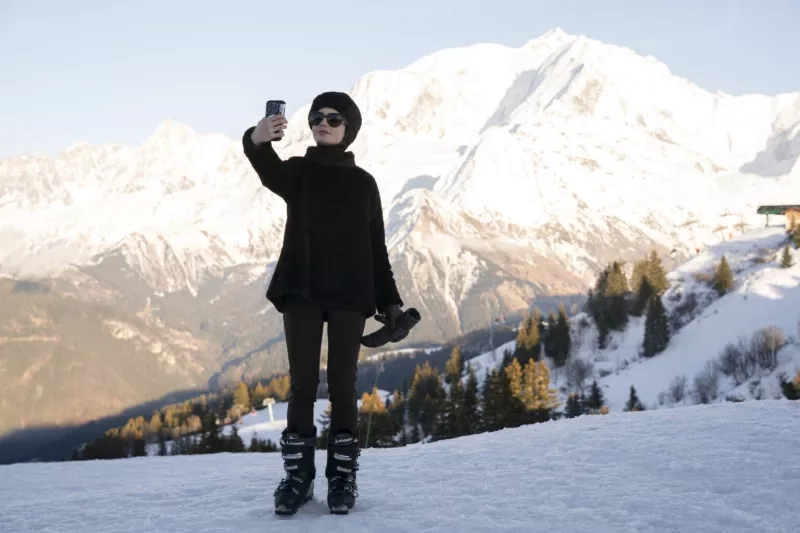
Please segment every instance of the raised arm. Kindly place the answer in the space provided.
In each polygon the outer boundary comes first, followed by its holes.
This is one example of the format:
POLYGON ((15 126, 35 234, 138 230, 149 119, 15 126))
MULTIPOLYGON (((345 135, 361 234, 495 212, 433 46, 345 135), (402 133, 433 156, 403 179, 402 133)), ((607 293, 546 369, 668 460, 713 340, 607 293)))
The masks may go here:
POLYGON ((242 138, 244 153, 259 177, 264 187, 288 201, 291 189, 291 178, 287 167, 287 163, 282 160, 275 151, 270 140, 256 144, 253 140, 253 132, 258 128, 254 126, 247 129, 242 138))
POLYGON ((379 312, 388 306, 394 305, 403 306, 404 304, 399 294, 389 260, 384 227, 382 204, 378 187, 374 183, 371 201, 370 232, 371 236, 371 245, 373 257, 374 280, 376 301, 376 306, 379 312))

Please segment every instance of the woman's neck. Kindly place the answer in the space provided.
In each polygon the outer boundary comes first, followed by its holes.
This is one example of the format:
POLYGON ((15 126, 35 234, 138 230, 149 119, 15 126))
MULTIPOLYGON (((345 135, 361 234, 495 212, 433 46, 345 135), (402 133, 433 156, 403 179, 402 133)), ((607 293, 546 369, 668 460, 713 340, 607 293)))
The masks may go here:
POLYGON ((345 151, 344 147, 340 145, 317 145, 308 147, 304 157, 321 164, 340 166, 355 166, 354 156, 352 152, 345 151))

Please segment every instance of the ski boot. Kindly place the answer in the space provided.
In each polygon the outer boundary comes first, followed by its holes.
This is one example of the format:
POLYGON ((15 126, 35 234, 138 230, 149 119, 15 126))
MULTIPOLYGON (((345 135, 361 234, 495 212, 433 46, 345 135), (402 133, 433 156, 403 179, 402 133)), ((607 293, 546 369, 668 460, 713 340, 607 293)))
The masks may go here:
POLYGON ((313 498, 314 480, 316 476, 314 457, 317 439, 315 434, 308 437, 301 437, 297 434, 284 430, 280 442, 286 475, 280 482, 274 493, 275 514, 282 515, 292 515, 296 513, 299 507, 313 498))
POLYGON ((357 437, 347 431, 333 435, 329 435, 327 441, 327 463, 325 474, 328 481, 328 488, 327 503, 332 514, 348 514, 349 510, 353 508, 357 495, 356 472, 359 466, 357 460, 360 454, 359 444, 357 437))

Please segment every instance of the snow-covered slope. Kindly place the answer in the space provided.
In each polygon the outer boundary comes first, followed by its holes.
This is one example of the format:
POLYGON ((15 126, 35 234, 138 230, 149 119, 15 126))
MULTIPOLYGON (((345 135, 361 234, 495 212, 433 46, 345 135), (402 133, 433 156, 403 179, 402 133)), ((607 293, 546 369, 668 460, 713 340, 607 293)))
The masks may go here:
MULTIPOLYGON (((670 286, 662 298, 672 324, 672 337, 665 351, 650 359, 640 356, 644 333, 645 317, 631 317, 625 331, 610 333, 607 349, 597 349, 597 329, 583 311, 571 317, 572 355, 566 367, 556 368, 546 355, 553 386, 559 390, 563 409, 569 394, 577 391, 568 367, 576 362, 588 362, 590 366, 583 385, 588 394, 588 383, 597 379, 611 412, 624 410, 632 385, 636 388, 637 396, 647 409, 691 405, 699 402, 696 379, 711 378, 711 386, 716 388, 710 402, 736 401, 754 399, 783 398, 779 379, 792 379, 800 370, 800 250, 791 249, 794 263, 790 268, 781 268, 782 250, 788 239, 784 227, 768 227, 739 235, 710 247, 667 274, 670 286), (723 372, 721 355, 726 346, 733 345, 745 352, 755 335, 766 328, 776 328, 784 342, 776 346, 775 363, 764 368, 756 364, 739 381, 723 372), (730 292, 720 298, 707 282, 724 254, 735 276, 735 284, 730 292), (684 379, 684 387, 677 386, 684 379)), ((501 366, 505 351, 515 352, 515 340, 465 362, 473 367, 481 384, 487 371, 501 366)))
MULTIPOLYGON (((587 531, 657 533, 669 531, 724 531, 728 533, 787 533, 796 529, 796 494, 800 478, 800 435, 794 430, 800 415, 800 402, 763 401, 658 411, 591 416, 394 449, 365 449, 360 457, 359 500, 348 517, 329 515, 324 500, 324 479, 319 482, 316 497, 289 520, 273 515, 271 493, 283 473, 279 454, 227 454, 0 466, 0 530, 18 532, 50 530, 66 533, 88 531, 121 533, 151 529, 179 532, 329 532, 513 532, 539 530, 562 532, 587 531)), ((318 470, 324 463, 324 453, 317 455, 318 470)))
POLYGON ((624 333, 612 335, 610 349, 599 351, 589 342, 584 347, 582 355, 596 362, 597 369, 612 373, 600 380, 611 409, 621 409, 627 400, 630 386, 635 386, 640 399, 648 407, 696 402, 693 392, 695 378, 719 364, 722 351, 729 344, 737 345, 741 338, 749 342, 760 329, 775 327, 781 332, 786 344, 776 347, 776 364, 774 369, 756 368, 744 383, 738 384, 717 369, 714 373, 717 385, 716 401, 722 401, 727 397, 734 399, 783 397, 778 381, 782 372, 791 380, 800 369, 800 251, 793 249, 794 265, 788 268, 781 268, 781 249, 787 238, 784 229, 772 227, 750 232, 709 248, 667 275, 671 286, 662 298, 669 314, 684 317, 679 323, 691 319, 674 333, 666 350, 652 358, 638 358, 644 332, 644 318, 632 320, 624 333), (724 254, 735 276, 734 289, 718 298, 706 281, 724 254), (670 399, 668 392, 673 380, 686 377, 685 398, 676 402, 670 399), (698 305, 685 305, 693 299, 698 305))

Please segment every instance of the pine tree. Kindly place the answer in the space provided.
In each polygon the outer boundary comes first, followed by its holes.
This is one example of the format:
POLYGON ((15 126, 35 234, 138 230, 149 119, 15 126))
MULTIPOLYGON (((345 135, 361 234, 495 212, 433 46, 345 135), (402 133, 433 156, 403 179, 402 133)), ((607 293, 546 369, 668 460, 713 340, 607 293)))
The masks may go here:
POLYGON ((416 424, 411 426, 409 437, 411 444, 417 443, 421 441, 420 429, 418 424, 417 426, 416 424))
POLYGON ((148 424, 148 428, 147 434, 153 436, 157 436, 161 430, 163 426, 163 422, 160 411, 155 411, 152 416, 148 424))
POLYGON ((648 305, 645 326, 642 352, 645 357, 652 357, 662 352, 667 348, 670 338, 669 324, 664 306, 660 296, 654 296, 648 305))
POLYGON ((559 312, 553 332, 554 334, 552 358, 556 367, 562 367, 566 363, 571 352, 571 346, 570 327, 563 302, 559 304, 559 312))
POLYGON ((543 342, 544 354, 552 358, 556 352, 557 336, 556 330, 557 318, 552 309, 548 314, 548 316, 545 334, 543 342))
POLYGON ((626 295, 629 291, 628 286, 627 279, 624 272, 622 262, 614 261, 611 266, 605 295, 608 302, 607 315, 606 319, 611 330, 620 331, 624 329, 628 321, 628 315, 626 295))
POLYGON ((464 391, 462 411, 466 421, 466 434, 474 434, 482 431, 481 420, 481 414, 479 410, 480 402, 478 392, 478 380, 474 369, 472 365, 468 365, 468 376, 464 391))
POLYGON ((242 406, 245 410, 249 410, 250 406, 250 397, 248 388, 246 384, 241 380, 234 391, 233 396, 234 404, 238 406, 242 406))
POLYGON ((454 438, 466 435, 468 434, 467 423, 464 414, 464 396, 465 392, 462 380, 460 379, 449 386, 449 388, 443 411, 442 422, 439 438, 454 438))
POLYGON ((512 359, 514 356, 512 351, 508 350, 504 350, 503 357, 500 367, 501 369, 507 367, 510 363, 512 359))
POLYGON ((524 356, 526 353, 529 333, 531 328, 532 317, 523 317, 520 322, 517 331, 515 343, 515 350, 514 355, 519 358, 524 356))
POLYGON ((445 381, 448 385, 448 390, 443 405, 436 437, 438 439, 454 438, 466 434, 466 425, 462 412, 464 391, 462 377, 464 365, 460 350, 457 346, 452 352, 450 357, 445 366, 445 381))
POLYGON ((529 360, 523 372, 523 396, 522 401, 527 414, 527 422, 542 422, 551 418, 552 411, 560 405, 557 391, 551 387, 549 368, 545 362, 529 360))
POLYGON ((520 322, 516 339, 516 348, 513 354, 523 365, 528 359, 533 358, 537 360, 541 357, 541 329, 542 317, 539 310, 535 309, 533 315, 525 318, 520 322))
POLYGON ((800 226, 798 226, 792 231, 791 235, 791 239, 795 249, 796 249, 800 248, 800 226))
POLYGON ((393 394, 391 405, 389 412, 393 434, 399 434, 399 443, 402 447, 408 444, 408 437, 406 425, 406 400, 403 392, 396 390, 393 394))
POLYGON ((363 393, 359 410, 359 439, 362 447, 372 447, 385 445, 392 435, 392 429, 388 410, 377 388, 373 388, 371 393, 363 393))
POLYGON ((223 442, 221 438, 219 428, 215 414, 209 413, 204 421, 203 430, 203 436, 199 446, 198 453, 219 453, 223 451, 223 442))
POLYGON ((626 327, 628 320, 628 306, 627 299, 629 291, 627 279, 624 272, 622 263, 614 261, 601 272, 596 281, 594 289, 591 294, 589 309, 589 313, 592 317, 598 330, 598 347, 602 349, 606 347, 608 335, 611 331, 621 331, 626 327))
POLYGON ((131 441, 131 448, 130 457, 147 457, 146 445, 146 441, 142 438, 136 438, 131 441))
POLYGON ((655 291, 648 278, 645 278, 639 287, 634 305, 634 316, 641 316, 647 308, 651 300, 656 296, 655 291))
POLYGON ((537 334, 538 338, 534 348, 533 356, 535 360, 539 361, 542 356, 542 351, 544 347, 544 338, 546 330, 544 317, 537 307, 534 311, 534 316, 537 326, 537 334))
POLYGON ((268 391, 268 396, 272 397, 277 401, 282 402, 287 400, 291 387, 291 383, 288 375, 273 378, 269 383, 267 387, 268 391))
POLYGON ((587 312, 592 318, 598 330, 598 347, 601 349, 605 348, 608 335, 610 331, 605 317, 607 304, 605 296, 605 288, 609 272, 607 267, 598 276, 593 290, 589 290, 587 301, 587 312))
POLYGON ((499 421, 500 417, 499 408, 495 401, 496 395, 494 389, 496 382, 496 376, 498 372, 495 368, 491 370, 487 369, 485 374, 481 391, 482 413, 482 427, 489 431, 493 431, 499 428, 499 421))
POLYGON ((506 373, 503 368, 491 370, 485 379, 483 391, 483 424, 488 431, 494 431, 507 427, 507 418, 508 407, 511 403, 510 392, 506 373))
POLYGON ((629 284, 631 292, 637 292, 641 284, 647 277, 648 263, 647 259, 634 261, 629 284))
POLYGON ((329 402, 324 412, 322 413, 317 421, 318 430, 317 445, 317 449, 327 449, 327 440, 330 430, 330 423, 332 404, 329 402))
POLYGON ((158 449, 158 456, 168 456, 166 444, 166 439, 163 431, 159 431, 157 435, 158 449))
POLYGON ((608 344, 608 338, 610 334, 610 330, 607 324, 604 319, 599 320, 601 321, 595 323, 598 331, 598 340, 597 345, 598 349, 605 349, 608 344))
POLYGON ((634 263, 631 276, 631 283, 630 285, 631 291, 637 295, 636 300, 631 311, 631 315, 636 316, 641 316, 644 312, 646 305, 652 291, 652 286, 650 286, 647 275, 648 263, 646 260, 639 260, 634 263), (643 286, 647 284, 647 289, 643 286))
MULTIPOLYGON (((504 404, 504 427, 517 427, 526 423, 527 419, 526 412, 526 408, 523 396, 523 370, 517 358, 513 358, 510 364, 504 368, 507 401, 504 404)), ((529 359, 529 364, 534 362, 529 359)))
POLYGON ((568 418, 572 418, 577 417, 583 414, 583 407, 581 404, 578 393, 571 393, 568 397, 567 403, 566 404, 564 417, 568 418))
POLYGON ((444 382, 449 385, 460 380, 464 369, 464 363, 462 353, 459 346, 455 346, 452 350, 449 358, 445 365, 444 382))
POLYGON ((590 389, 589 397, 585 402, 585 411, 589 414, 596 414, 600 412, 605 403, 605 398, 596 380, 593 380, 590 389))
POLYGON ((238 453, 246 451, 244 443, 238 433, 238 429, 235 424, 231 429, 231 435, 226 438, 226 451, 233 453, 238 453))
POLYGON ((250 399, 253 407, 258 408, 263 407, 263 401, 269 396, 268 389, 259 381, 253 391, 250 399))
POLYGON ((660 257, 654 249, 648 258, 647 267, 647 278, 654 292, 654 294, 659 295, 663 294, 669 286, 665 269, 660 257))
POLYGON ((726 258, 725 255, 723 255, 718 266, 715 270, 713 278, 713 289, 721 296, 727 293, 733 285, 734 277, 726 258))
POLYGON ((644 411, 645 409, 641 403, 638 397, 635 387, 632 384, 630 388, 629 398, 624 408, 624 411, 644 411))
POLYGON ((782 268, 787 268, 791 267, 793 263, 792 256, 788 243, 784 248, 781 263, 782 268))
POLYGON ((408 414, 412 429, 417 426, 422 432, 422 436, 432 435, 436 431, 445 396, 441 378, 438 371, 432 367, 427 360, 422 366, 417 365, 412 381, 408 398, 408 414))
POLYGON ((800 370, 798 372, 792 381, 786 381, 785 377, 783 376, 780 377, 780 385, 783 393, 786 398, 790 400, 800 400, 800 370))

